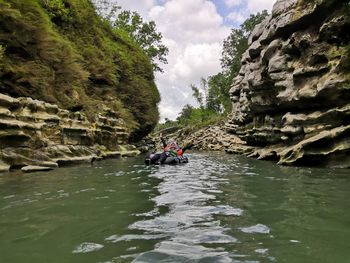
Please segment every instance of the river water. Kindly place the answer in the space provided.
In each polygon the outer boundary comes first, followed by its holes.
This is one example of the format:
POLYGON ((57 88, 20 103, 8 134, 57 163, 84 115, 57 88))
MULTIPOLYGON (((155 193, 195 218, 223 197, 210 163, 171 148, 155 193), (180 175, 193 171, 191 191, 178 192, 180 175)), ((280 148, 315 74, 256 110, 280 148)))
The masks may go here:
POLYGON ((177 166, 145 167, 142 157, 101 161, 92 166, 88 164, 57 169, 53 171, 29 174, 13 173, 0 175, 0 262, 9 263, 74 262, 95 263, 124 262, 201 262, 205 263, 218 262, 350 262, 350 170, 321 169, 281 167, 269 162, 259 161, 240 156, 210 153, 194 153, 189 155, 190 163, 177 166))

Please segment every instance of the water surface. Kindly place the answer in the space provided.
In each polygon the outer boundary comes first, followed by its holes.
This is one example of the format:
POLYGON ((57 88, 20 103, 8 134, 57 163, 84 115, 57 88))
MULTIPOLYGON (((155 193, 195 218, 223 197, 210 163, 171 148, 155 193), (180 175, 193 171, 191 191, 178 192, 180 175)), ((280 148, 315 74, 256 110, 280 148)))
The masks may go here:
POLYGON ((94 166, 84 165, 61 168, 54 171, 28 174, 14 173, 0 175, 0 262, 61 262, 94 262, 98 263, 121 262, 306 262, 350 262, 350 177, 349 170, 280 167, 272 163, 254 160, 242 156, 208 153, 189 154, 190 162, 186 165, 151 167, 144 166, 142 157, 97 162, 94 166))

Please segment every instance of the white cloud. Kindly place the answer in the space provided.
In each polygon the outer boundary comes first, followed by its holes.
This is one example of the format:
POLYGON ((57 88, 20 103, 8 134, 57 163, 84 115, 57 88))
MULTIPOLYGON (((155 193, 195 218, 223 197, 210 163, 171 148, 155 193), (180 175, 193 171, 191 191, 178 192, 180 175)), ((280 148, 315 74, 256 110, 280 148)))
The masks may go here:
POLYGON ((227 20, 228 18, 228 20, 233 22, 234 23, 239 24, 243 23, 246 19, 247 18, 246 11, 246 10, 242 11, 237 11, 229 13, 226 17, 227 20))
POLYGON ((226 6, 231 7, 239 6, 242 2, 242 0, 224 0, 224 1, 226 5, 226 6))
POLYGON ((191 83, 197 85, 201 77, 206 77, 214 74, 220 71, 220 60, 222 48, 221 47, 221 43, 183 43, 179 45, 169 45, 170 53, 168 58, 169 64, 165 66, 165 74, 156 74, 157 86, 160 88, 162 100, 160 106, 161 117, 164 118, 166 117, 174 119, 181 110, 185 104, 196 104, 195 100, 192 97, 192 91, 190 87, 191 83))
POLYGON ((247 5, 249 13, 256 13, 261 11, 265 9, 271 12, 273 5, 276 1, 277 0, 247 0, 247 5))
POLYGON ((171 70, 175 75, 181 77, 182 80, 189 82, 194 81, 202 77, 205 77, 208 72, 219 69, 220 67, 219 59, 221 55, 221 47, 218 43, 210 44, 192 44, 190 43, 184 47, 181 53, 176 60, 176 62, 171 70))
POLYGON ((155 6, 149 10, 149 18, 155 21, 158 29, 162 32, 165 42, 169 49, 168 64, 163 67, 165 72, 156 76, 158 86, 160 90, 162 99, 160 106, 161 117, 175 119, 177 115, 182 109, 185 104, 197 104, 192 97, 191 83, 198 85, 200 78, 215 74, 220 71, 220 60, 222 48, 222 41, 228 36, 230 29, 224 25, 223 17, 218 13, 215 6, 211 1, 203 0, 169 0, 162 6, 155 6))
POLYGON ((157 28, 162 32, 165 37, 176 40, 178 42, 195 42, 199 43, 204 42, 208 43, 216 42, 218 38, 226 36, 227 32, 227 28, 223 26, 223 18, 217 13, 215 5, 211 1, 201 0, 169 0, 162 6, 156 6, 151 9, 149 13, 149 18, 157 23, 157 28))
POLYGON ((225 19, 227 22, 231 22, 234 27, 237 27, 243 23, 251 14, 255 14, 264 10, 271 12, 273 5, 276 1, 277 0, 242 0, 240 5, 239 8, 234 8, 233 11, 226 15, 225 19))
POLYGON ((162 99, 159 107, 162 119, 166 118, 175 119, 177 115, 185 104, 197 105, 192 95, 190 84, 199 85, 199 81, 201 77, 206 77, 220 72, 220 60, 223 40, 230 34, 230 28, 224 23, 230 20, 236 24, 241 24, 251 13, 255 13, 265 9, 271 10, 274 0, 224 0, 225 6, 231 9, 231 13, 224 18, 223 14, 219 14, 218 10, 214 4, 218 4, 218 0, 108 0, 111 2, 115 1, 125 9, 129 10, 136 11, 146 20, 155 20, 157 28, 163 35, 163 42, 169 48, 168 65, 161 65, 164 70, 164 74, 156 73, 156 82, 161 94, 162 99))
POLYGON ((150 9, 151 8, 156 5, 156 1, 154 0, 110 0, 111 1, 115 1, 121 6, 126 10, 136 11, 144 18, 148 17, 147 16, 147 14, 150 9))

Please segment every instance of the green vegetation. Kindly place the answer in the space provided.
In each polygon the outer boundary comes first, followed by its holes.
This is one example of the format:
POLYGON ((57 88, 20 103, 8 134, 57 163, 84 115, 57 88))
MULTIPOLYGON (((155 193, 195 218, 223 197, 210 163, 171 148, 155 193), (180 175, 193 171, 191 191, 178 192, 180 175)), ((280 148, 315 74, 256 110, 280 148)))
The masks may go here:
POLYGON ((157 107, 160 97, 155 85, 152 65, 147 55, 140 46, 123 31, 113 29, 109 23, 97 15, 94 7, 89 0, 0 0, 0 61, 3 65, 0 74, 0 92, 15 96, 27 96, 57 104, 61 107, 75 111, 82 110, 92 119, 95 113, 102 111, 106 106, 118 111, 132 130, 135 139, 142 137, 151 131, 158 121, 159 117, 157 107))
POLYGON ((144 50, 152 62, 153 70, 163 72, 158 63, 158 61, 165 64, 167 63, 166 55, 167 55, 169 50, 166 46, 162 44, 162 37, 161 33, 157 32, 156 25, 154 21, 144 22, 138 13, 124 10, 118 14, 116 19, 113 23, 113 26, 118 29, 127 32, 144 50))
POLYGON ((186 104, 175 121, 166 120, 166 123, 157 125, 157 130, 168 128, 174 126, 179 126, 179 127, 192 125, 199 128, 222 121, 226 118, 227 114, 231 112, 232 107, 232 103, 229 96, 229 91, 233 78, 238 75, 241 65, 242 56, 248 47, 248 37, 256 25, 260 23, 266 18, 268 14, 266 10, 251 16, 237 29, 233 28, 230 34, 224 41, 221 61, 222 71, 215 75, 206 78, 202 78, 200 82, 200 86, 191 85, 194 97, 197 101, 199 105, 199 109, 186 104))
POLYGON ((241 64, 240 63, 243 53, 247 50, 248 46, 248 38, 251 33, 256 25, 260 24, 268 15, 267 11, 265 10, 255 15, 251 15, 238 29, 234 28, 231 31, 230 35, 224 40, 223 47, 222 57, 221 62, 222 68, 224 73, 228 79, 229 83, 231 83, 233 78, 237 75, 240 69, 241 64))
POLYGON ((129 37, 135 41, 145 52, 151 61, 154 71, 164 72, 160 66, 159 63, 167 64, 167 60, 166 57, 169 51, 167 47, 162 42, 162 34, 158 32, 154 21, 145 22, 137 12, 133 12, 126 10, 122 10, 122 7, 118 5, 116 1, 102 0, 91 0, 97 8, 98 13, 115 29, 123 32, 129 35, 129 37))

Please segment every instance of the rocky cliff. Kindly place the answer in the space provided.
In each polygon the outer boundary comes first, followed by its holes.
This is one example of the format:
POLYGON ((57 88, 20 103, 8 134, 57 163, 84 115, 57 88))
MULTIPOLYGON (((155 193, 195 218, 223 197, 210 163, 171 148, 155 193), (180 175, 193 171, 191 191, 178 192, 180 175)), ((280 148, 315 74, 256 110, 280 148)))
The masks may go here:
POLYGON ((0 172, 7 171, 11 168, 20 168, 24 171, 43 170, 54 168, 60 165, 81 162, 92 162, 97 159, 103 158, 134 155, 139 153, 133 146, 128 145, 128 140, 130 135, 130 131, 123 120, 119 118, 117 113, 110 109, 106 108, 95 116, 95 122, 88 121, 85 115, 79 112, 72 112, 60 108, 56 105, 32 99, 27 97, 21 98, 14 98, 0 93, 0 172))
POLYGON ((89 0, 57 0, 53 1, 41 0, 0 0, 0 93, 15 97, 28 97, 57 105, 63 109, 82 112, 93 122, 97 112, 106 107, 113 109, 132 131, 132 139, 138 139, 148 134, 158 122, 159 116, 157 104, 161 99, 155 84, 152 66, 146 54, 126 33, 111 27, 109 23, 97 15, 94 7, 89 0))
POLYGON ((25 171, 50 169, 62 164, 87 161, 91 162, 97 159, 113 156, 133 155, 139 153, 133 146, 129 145, 129 141, 136 141, 148 134, 158 122, 159 116, 157 107, 160 97, 155 84, 152 66, 146 54, 126 33, 111 27, 109 23, 98 16, 90 0, 57 0, 53 1, 35 0, 0 0, 0 171, 6 171, 13 168, 20 168, 25 171))
MULTIPOLYGON (((249 39, 249 47, 243 56, 241 69, 239 74, 234 80, 230 93, 233 104, 233 110, 225 127, 228 133, 237 135, 240 139, 246 142, 245 154, 259 158, 276 160, 282 165, 309 165, 343 167, 350 167, 350 2, 338 0, 278 0, 275 4, 271 15, 261 24, 255 28, 249 39)), ((241 145, 228 147, 227 152, 243 152, 241 145)))

